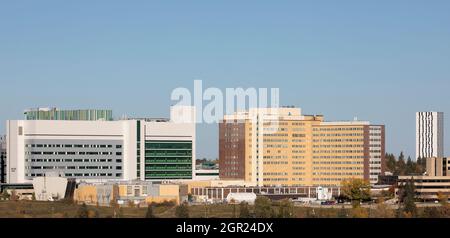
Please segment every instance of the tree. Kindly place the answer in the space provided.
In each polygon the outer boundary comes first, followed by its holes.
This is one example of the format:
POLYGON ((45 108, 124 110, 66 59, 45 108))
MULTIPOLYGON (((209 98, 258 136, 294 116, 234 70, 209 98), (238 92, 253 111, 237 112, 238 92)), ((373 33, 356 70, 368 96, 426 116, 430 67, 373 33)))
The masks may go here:
POLYGON ((153 206, 149 204, 147 208, 147 210, 145 218, 155 218, 155 216, 153 212, 153 206))
POLYGON ((416 173, 419 174, 423 174, 426 170, 426 158, 422 158, 420 156, 417 160, 416 165, 416 173))
POLYGON ((394 155, 393 154, 389 154, 387 152, 385 156, 386 162, 386 166, 387 170, 394 174, 396 170, 396 160, 394 155))
POLYGON ((77 218, 88 218, 89 216, 89 211, 86 204, 84 202, 79 208, 77 212, 77 218))
POLYGON ((411 175, 415 173, 416 168, 416 164, 412 161, 411 157, 408 157, 406 164, 405 173, 407 175, 411 175))
POLYGON ((412 177, 409 181, 408 181, 403 185, 402 186, 399 191, 399 197, 403 207, 401 205, 399 208, 399 214, 397 214, 401 217, 415 217, 417 214, 417 208, 415 204, 415 190, 414 181, 412 177))
POLYGON ((248 203, 243 201, 243 202, 240 203, 239 208, 239 218, 251 218, 250 210, 249 209, 248 203))
POLYGON ((189 209, 187 204, 185 203, 182 204, 176 207, 175 212, 175 216, 178 218, 189 218, 189 209))
POLYGON ((2 196, 2 198, 6 200, 10 199, 11 196, 10 195, 7 191, 8 190, 4 189, 1 196, 2 196))
POLYGON ((352 201, 353 206, 356 207, 363 201, 368 200, 370 200, 370 183, 362 179, 346 179, 348 180, 343 180, 342 183, 341 189, 343 196, 352 201))
POLYGON ((279 205, 278 216, 276 217, 281 218, 291 218, 293 215, 293 210, 294 208, 292 202, 291 202, 287 199, 283 199, 280 203, 279 205))
POLYGON ((271 200, 269 198, 262 196, 260 196, 256 198, 255 203, 255 214, 256 218, 270 218, 272 215, 273 210, 272 212, 271 200))
POLYGON ((405 175, 406 171, 406 165, 405 158, 403 152, 401 152, 398 159, 396 167, 396 172, 393 174, 398 175, 405 175))

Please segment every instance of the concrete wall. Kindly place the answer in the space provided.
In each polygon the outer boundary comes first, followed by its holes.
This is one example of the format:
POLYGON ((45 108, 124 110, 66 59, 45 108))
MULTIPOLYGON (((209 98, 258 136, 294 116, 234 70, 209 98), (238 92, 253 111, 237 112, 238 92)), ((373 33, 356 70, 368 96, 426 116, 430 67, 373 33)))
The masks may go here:
POLYGON ((36 200, 41 201, 47 201, 50 199, 64 199, 68 181, 66 178, 56 177, 35 177, 37 178, 33 178, 33 187, 35 192, 35 196, 36 200))

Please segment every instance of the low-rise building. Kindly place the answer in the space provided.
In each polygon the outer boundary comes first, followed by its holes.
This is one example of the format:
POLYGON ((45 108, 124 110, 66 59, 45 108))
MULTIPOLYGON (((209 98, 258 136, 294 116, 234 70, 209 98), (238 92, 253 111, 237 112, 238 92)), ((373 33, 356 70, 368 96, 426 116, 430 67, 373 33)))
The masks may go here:
POLYGON ((188 192, 187 185, 179 184, 158 184, 147 181, 141 181, 137 180, 135 181, 127 181, 93 184, 81 183, 75 191, 74 200, 80 203, 92 204, 97 204, 101 206, 108 206, 112 204, 112 202, 122 205, 127 205, 131 202, 137 205, 145 206, 151 203, 173 202, 176 205, 188 200, 188 192))
POLYGON ((230 193, 238 194, 253 193, 259 196, 265 196, 273 200, 288 199, 311 198, 317 199, 321 197, 320 195, 321 191, 326 191, 328 198, 336 198, 340 196, 341 192, 340 187, 326 187, 328 188, 309 186, 301 186, 297 187, 291 186, 271 187, 249 186, 251 187, 237 186, 212 186, 210 187, 204 186, 198 187, 191 187, 191 194, 195 202, 224 202, 230 193))
POLYGON ((403 187, 408 181, 414 181, 415 192, 418 199, 425 200, 437 200, 439 193, 449 196, 450 194, 450 176, 399 176, 396 192, 397 197, 399 188, 403 187))

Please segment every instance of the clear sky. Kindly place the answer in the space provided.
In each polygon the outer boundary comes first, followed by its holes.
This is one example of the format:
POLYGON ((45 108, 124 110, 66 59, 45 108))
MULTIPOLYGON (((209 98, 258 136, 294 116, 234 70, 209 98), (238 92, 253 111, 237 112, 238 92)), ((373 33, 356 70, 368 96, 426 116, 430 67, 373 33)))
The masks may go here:
MULTIPOLYGON (((30 107, 56 106, 62 108, 111 108, 117 117, 121 115, 162 117, 169 115, 170 93, 176 87, 193 88, 193 79, 202 79, 205 87, 280 87, 281 104, 300 106, 306 114, 323 114, 327 120, 350 120, 356 116, 360 119, 387 125, 387 151, 398 154, 402 150, 413 157, 415 153, 415 111, 436 110, 446 112, 446 154, 450 153, 450 1, 446 0, 327 1, 323 0, 305 1, 187 1, 183 0, 145 1, 96 1, 92 0, 64 1, 24 1, 0 1, 0 133, 5 133, 5 119, 23 119, 23 110, 30 107)), ((217 125, 200 125, 198 132, 198 157, 217 158, 217 125)))

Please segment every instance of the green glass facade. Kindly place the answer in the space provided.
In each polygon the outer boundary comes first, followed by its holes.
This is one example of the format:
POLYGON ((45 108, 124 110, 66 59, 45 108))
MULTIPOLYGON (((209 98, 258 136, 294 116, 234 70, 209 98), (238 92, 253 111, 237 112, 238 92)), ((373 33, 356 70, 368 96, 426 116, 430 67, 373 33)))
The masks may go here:
POLYGON ((97 109, 75 110, 61 110, 56 108, 52 108, 48 109, 36 108, 38 109, 33 109, 25 111, 25 119, 28 120, 83 120, 94 121, 98 120, 113 121, 112 110, 97 109))
POLYGON ((145 179, 192 179, 192 141, 151 141, 145 140, 145 179))

